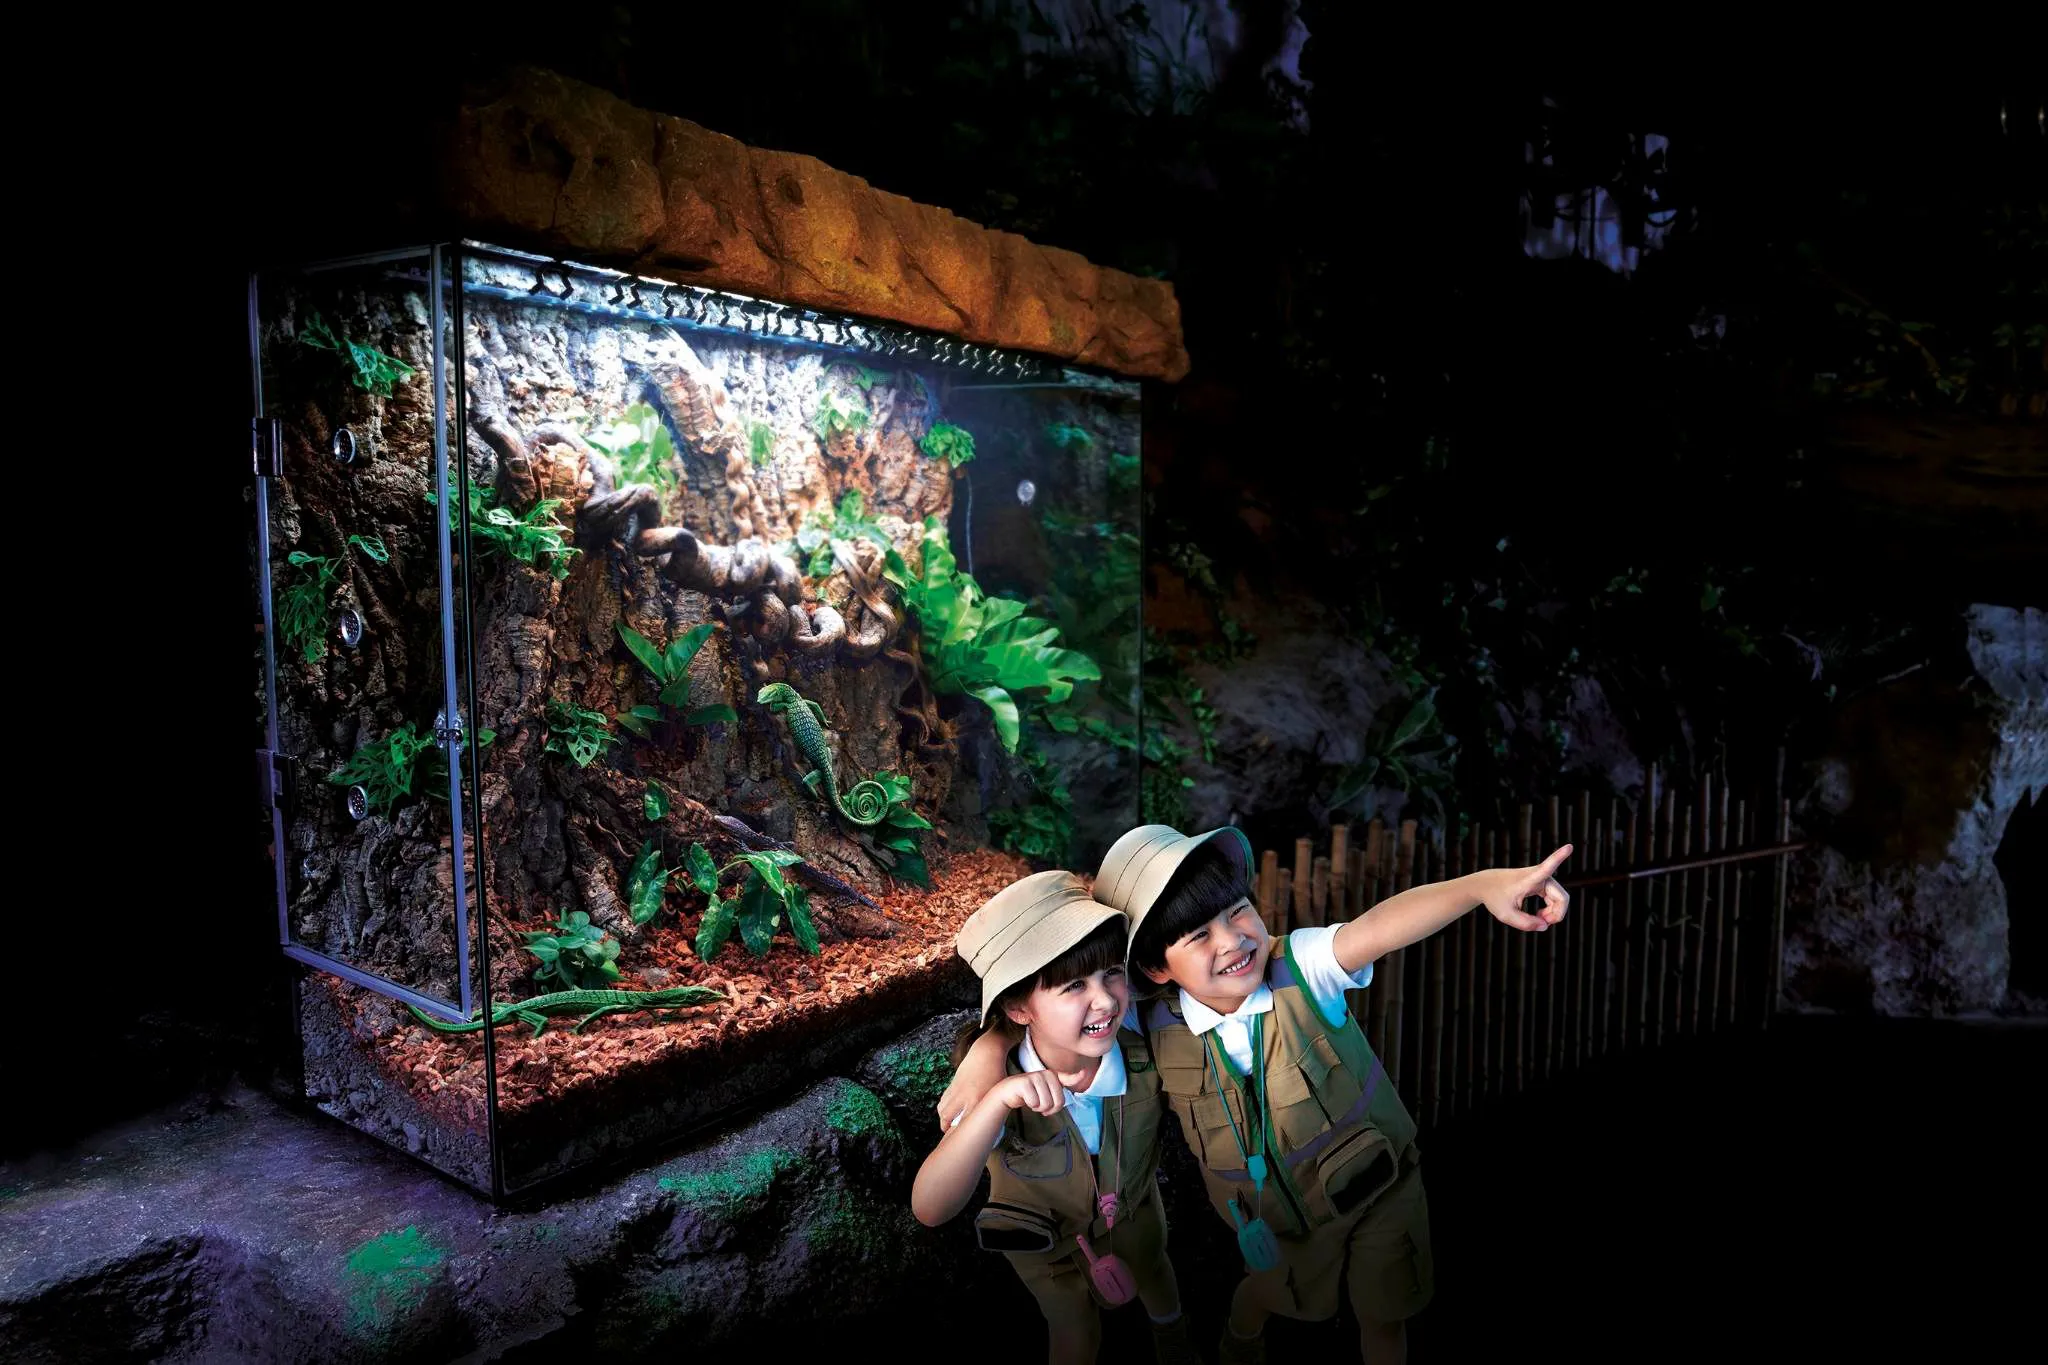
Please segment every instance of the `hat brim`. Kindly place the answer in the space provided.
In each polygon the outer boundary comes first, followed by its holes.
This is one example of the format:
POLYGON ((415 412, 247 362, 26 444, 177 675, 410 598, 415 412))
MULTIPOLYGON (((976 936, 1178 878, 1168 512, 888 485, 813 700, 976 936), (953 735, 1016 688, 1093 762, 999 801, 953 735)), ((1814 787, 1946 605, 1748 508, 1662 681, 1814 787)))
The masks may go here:
POLYGON ((1215 839, 1250 883, 1253 856, 1246 836, 1232 825, 1194 836, 1183 835, 1166 825, 1139 826, 1119 839, 1105 856, 1094 883, 1094 898, 1123 912, 1127 918, 1127 949, 1177 871, 1195 850, 1215 839))

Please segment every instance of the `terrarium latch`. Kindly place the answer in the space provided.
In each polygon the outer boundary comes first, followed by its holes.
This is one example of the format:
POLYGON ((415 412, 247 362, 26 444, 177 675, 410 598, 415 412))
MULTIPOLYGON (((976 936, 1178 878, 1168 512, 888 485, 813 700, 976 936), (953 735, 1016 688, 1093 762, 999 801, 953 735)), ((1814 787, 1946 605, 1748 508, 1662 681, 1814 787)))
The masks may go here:
POLYGON ((451 725, 446 708, 437 713, 434 731, 436 746, 444 751, 459 747, 465 742, 464 725, 463 717, 458 709, 451 725))
POLYGON ((288 756, 266 749, 256 751, 260 799, 266 812, 285 809, 290 798, 291 772, 288 756))
POLYGON ((281 419, 272 417, 252 418, 252 472, 259 477, 275 479, 282 477, 282 452, 283 444, 281 419))

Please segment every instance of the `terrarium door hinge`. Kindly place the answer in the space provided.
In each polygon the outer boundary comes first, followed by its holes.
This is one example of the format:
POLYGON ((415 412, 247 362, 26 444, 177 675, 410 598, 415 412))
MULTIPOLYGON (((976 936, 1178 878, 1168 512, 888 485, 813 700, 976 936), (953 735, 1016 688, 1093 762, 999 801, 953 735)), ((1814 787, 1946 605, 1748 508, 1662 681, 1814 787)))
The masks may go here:
POLYGON ((291 770, 287 756, 268 749, 256 751, 260 799, 266 812, 285 809, 291 797, 291 770))
POLYGON ((280 418, 252 418, 251 430, 252 448, 252 472, 259 477, 275 479, 282 476, 282 426, 280 418))

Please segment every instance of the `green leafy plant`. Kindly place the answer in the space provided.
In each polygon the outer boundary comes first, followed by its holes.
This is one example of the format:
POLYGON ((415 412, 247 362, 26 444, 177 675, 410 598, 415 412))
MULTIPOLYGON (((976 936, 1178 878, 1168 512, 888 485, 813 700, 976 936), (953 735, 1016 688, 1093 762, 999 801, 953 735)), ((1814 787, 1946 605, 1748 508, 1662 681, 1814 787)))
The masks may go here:
MULTIPOLYGON (((563 499, 544 499, 522 517, 491 503, 492 494, 472 481, 468 484, 470 542, 481 555, 502 555, 533 567, 544 567, 558 580, 568 577, 570 558, 581 552, 566 543, 565 528, 553 521, 554 510, 563 504, 563 499)), ((430 503, 438 503, 437 493, 424 494, 430 503)))
POLYGON ((1035 743, 1025 742, 1018 750, 1033 790, 1032 798, 1016 805, 990 810, 989 826, 1000 847, 1025 857, 1056 863, 1066 860, 1073 836, 1071 798, 1059 774, 1035 743))
POLYGON ((359 389, 385 397, 393 397, 397 383, 412 376, 416 371, 414 367, 375 348, 337 336, 316 311, 299 331, 298 338, 301 343, 312 348, 333 353, 346 359, 350 367, 350 381, 359 389))
POLYGON ((853 366, 854 383, 865 393, 870 392, 876 383, 880 382, 886 377, 885 373, 865 366, 853 366))
POLYGON ((711 961, 737 929, 748 952, 757 958, 768 953, 777 930, 785 923, 804 950, 814 955, 822 952, 805 890, 784 875, 785 869, 803 861, 800 855, 785 851, 744 852, 719 869, 700 844, 691 845, 684 864, 695 887, 709 898, 694 945, 700 959, 711 961), (745 878, 737 895, 722 899, 718 889, 722 878, 736 870, 744 870, 745 878))
POLYGON ((342 786, 359 785, 364 789, 371 813, 387 813, 412 792, 416 766, 420 755, 434 747, 434 735, 418 733, 412 722, 407 720, 381 739, 360 746, 340 769, 328 775, 327 782, 342 786))
POLYGON ((647 783, 643 799, 643 807, 646 818, 651 822, 658 822, 665 818, 671 808, 671 801, 666 790, 651 778, 647 783))
POLYGON ((534 973, 535 983, 552 984, 561 989, 598 989, 621 977, 615 961, 620 945, 591 922, 588 914, 580 910, 564 914, 560 913, 551 931, 531 931, 524 934, 524 948, 541 961, 534 973))
POLYGON ((1085 427, 1067 423, 1052 423, 1046 425, 1044 431, 1048 440, 1059 449, 1070 452, 1087 449, 1093 445, 1094 437, 1085 427))
MULTIPOLYGON (((911 808, 912 783, 908 776, 882 770, 871 779, 881 785, 887 794, 888 807, 880 825, 873 827, 872 836, 876 844, 892 853, 895 857, 889 869, 892 876, 927 888, 931 886, 928 868, 920 848, 917 831, 931 829, 932 825, 911 808)), ((815 772, 805 775, 808 781, 818 776, 815 772)))
POLYGON ((757 467, 764 467, 768 465, 772 457, 774 445, 774 433, 772 427, 764 422, 757 421, 750 424, 748 434, 750 453, 753 464, 757 467))
POLYGON ((991 709, 999 737, 1007 750, 1016 751, 1020 725, 1017 692, 1038 692, 1045 703, 1065 702, 1077 682, 1099 680, 1102 674, 1093 660, 1076 651, 1058 647, 1059 627, 1024 614, 1025 604, 1014 599, 985 596, 971 576, 960 571, 936 516, 926 520, 921 573, 914 578, 899 553, 889 551, 887 572, 918 619, 930 683, 937 692, 974 695, 991 709))
POLYGON ((835 547, 865 538, 887 552, 894 546, 887 532, 866 513, 862 491, 852 487, 843 493, 836 508, 829 506, 814 510, 797 536, 783 546, 784 553, 804 564, 804 573, 815 580, 829 577, 836 567, 835 547))
POLYGON ((971 461, 975 456, 975 442, 971 433, 953 424, 941 422, 935 425, 920 441, 920 449, 931 458, 945 460, 956 469, 971 461))
POLYGON ((630 916, 637 925, 644 925, 658 916, 669 878, 676 869, 664 866, 659 844, 654 838, 644 841, 628 874, 627 897, 630 916))
MULTIPOLYGON (((692 708, 688 706, 690 689, 689 669, 696 655, 716 629, 710 622, 694 626, 672 641, 666 650, 659 650, 643 636, 621 621, 616 628, 630 651, 652 673, 661 685, 659 701, 681 713, 685 726, 738 720, 736 711, 728 705, 716 704, 692 708)), ((623 727, 643 738, 651 738, 651 727, 661 716, 656 708, 637 706, 615 717, 623 727)))
MULTIPOLYGON (((332 595, 340 583, 339 571, 340 557, 317 557, 302 551, 292 551, 287 562, 300 572, 277 597, 276 623, 286 650, 300 653, 306 663, 318 662, 327 652, 325 638, 332 595)), ((378 563, 388 562, 389 555, 380 538, 349 535, 345 547, 358 548, 378 563)))
POLYGON ((588 767, 612 740, 609 722, 602 712, 552 698, 547 703, 546 712, 549 736, 543 752, 566 755, 580 767, 588 767))
POLYGON ((1445 823, 1444 797, 1451 791, 1451 776, 1444 761, 1455 742, 1445 737, 1435 705, 1437 689, 1433 687, 1413 698, 1405 708, 1385 707, 1365 737, 1365 756, 1339 773, 1330 801, 1331 810, 1363 810, 1360 803, 1375 784, 1397 788, 1428 806, 1440 827, 1445 823))
POLYGON ((618 464, 622 482, 648 484, 664 495, 680 485, 680 480, 674 465, 675 450, 669 431, 654 408, 646 403, 634 403, 626 408, 620 420, 587 436, 586 440, 593 448, 612 457, 618 464))
POLYGON ((827 443, 835 436, 860 433, 868 428, 872 419, 866 409, 858 404, 847 407, 841 407, 830 389, 821 392, 819 405, 813 420, 813 428, 820 442, 827 443))

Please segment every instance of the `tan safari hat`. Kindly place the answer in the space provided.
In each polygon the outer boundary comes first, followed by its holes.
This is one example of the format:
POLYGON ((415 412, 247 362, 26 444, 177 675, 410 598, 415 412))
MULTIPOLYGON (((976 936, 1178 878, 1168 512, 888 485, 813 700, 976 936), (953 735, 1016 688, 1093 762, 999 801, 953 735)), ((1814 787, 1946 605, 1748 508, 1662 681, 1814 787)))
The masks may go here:
POLYGON ((983 981, 981 1025, 986 1026, 996 999, 1004 990, 1035 975, 1040 969, 1083 940, 1102 923, 1120 919, 1123 912, 1094 900, 1080 877, 1069 871, 1056 870, 1032 874, 1002 889, 966 920, 956 938, 956 949, 983 981))
POLYGON ((1167 825, 1140 825, 1119 838, 1105 856, 1094 884, 1094 897, 1126 914, 1128 918, 1128 942, 1134 940, 1144 918, 1190 853, 1214 838, 1250 881, 1252 857, 1248 840, 1237 827, 1227 826, 1195 836, 1185 836, 1167 825))

